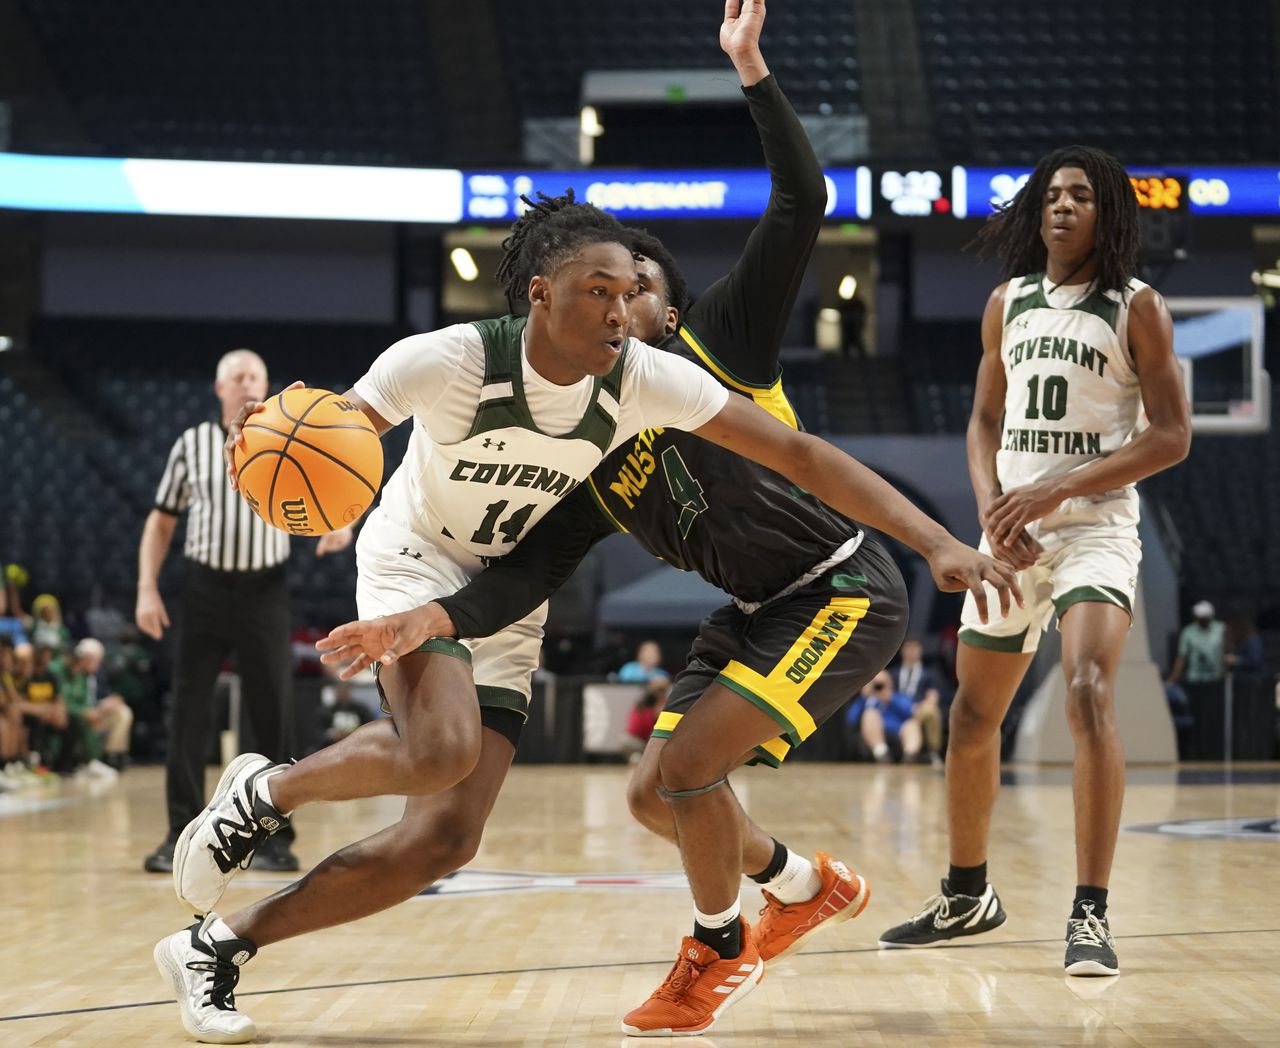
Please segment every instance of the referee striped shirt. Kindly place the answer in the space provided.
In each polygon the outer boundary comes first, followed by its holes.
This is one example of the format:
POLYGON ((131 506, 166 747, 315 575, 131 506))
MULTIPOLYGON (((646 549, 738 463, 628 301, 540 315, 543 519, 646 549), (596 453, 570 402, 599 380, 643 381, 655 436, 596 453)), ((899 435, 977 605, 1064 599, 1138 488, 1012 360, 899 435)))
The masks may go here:
POLYGON ((245 500, 231 488, 222 452, 226 434, 218 422, 206 421, 184 431, 173 446, 155 498, 155 509, 176 516, 187 510, 188 518, 184 553, 191 561, 221 571, 255 571, 269 568, 289 559, 289 535, 271 526, 254 514, 245 500))

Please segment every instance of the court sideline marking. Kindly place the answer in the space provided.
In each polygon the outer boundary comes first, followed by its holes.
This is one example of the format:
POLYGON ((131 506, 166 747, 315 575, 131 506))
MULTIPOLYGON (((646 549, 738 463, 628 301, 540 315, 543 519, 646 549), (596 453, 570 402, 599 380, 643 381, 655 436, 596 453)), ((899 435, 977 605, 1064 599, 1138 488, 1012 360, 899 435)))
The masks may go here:
MULTIPOLYGON (((236 993, 236 999, 271 995, 457 979, 647 966, 670 965, 669 958, 660 960, 553 966, 439 974, 292 987, 236 993)), ((166 999, 44 1012, 0 1016, 0 1022, 36 1019, 170 1005, 174 1003, 174 999, 166 999)), ((1166 939, 1187 937, 1262 934, 1280 934, 1280 928, 1251 929, 1138 934, 1113 936, 1117 940, 1166 939)), ((902 950, 883 950, 877 946, 838 950, 815 950, 806 952, 803 957, 831 957, 883 952, 909 954, 914 951, 902 950)), ((979 949, 985 947, 1042 945, 1061 942, 1059 938, 964 944, 958 944, 947 949, 979 949)))

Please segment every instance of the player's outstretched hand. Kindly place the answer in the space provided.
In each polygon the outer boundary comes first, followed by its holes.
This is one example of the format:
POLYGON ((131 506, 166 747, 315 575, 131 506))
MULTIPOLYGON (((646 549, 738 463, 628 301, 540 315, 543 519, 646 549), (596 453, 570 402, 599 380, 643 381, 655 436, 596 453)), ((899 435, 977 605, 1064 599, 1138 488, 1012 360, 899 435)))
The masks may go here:
MULTIPOLYGON (((229 423, 227 435, 224 445, 224 457, 233 492, 239 488, 234 457, 235 448, 244 444, 243 427, 249 416, 264 409, 265 403, 251 400, 244 404, 234 419, 229 423)), ((304 388, 305 384, 301 381, 294 381, 285 390, 304 388)))
POLYGON ((374 664, 390 665, 402 656, 414 651, 426 640, 437 637, 455 637, 457 628, 439 603, 432 602, 413 610, 369 620, 360 620, 337 627, 315 645, 321 653, 321 662, 328 665, 345 664, 339 673, 339 679, 348 680, 374 664))
POLYGON ((1062 496, 1051 485, 1032 484, 1006 492, 997 497, 988 505, 983 523, 984 529, 993 545, 1008 546, 1012 544, 1016 536, 1029 524, 1049 514, 1062 502, 1062 496))
POLYGON ((988 601, 984 583, 996 589, 1002 616, 1007 616, 1014 600, 1023 607, 1023 599, 1015 571, 1011 566, 992 559, 950 537, 948 542, 927 558, 936 585, 944 592, 958 592, 968 589, 974 596, 981 620, 984 624, 988 622, 988 601))
POLYGON ((720 30, 719 39, 722 50, 732 58, 758 52, 760 38, 766 12, 764 0, 726 0, 724 19, 720 30))

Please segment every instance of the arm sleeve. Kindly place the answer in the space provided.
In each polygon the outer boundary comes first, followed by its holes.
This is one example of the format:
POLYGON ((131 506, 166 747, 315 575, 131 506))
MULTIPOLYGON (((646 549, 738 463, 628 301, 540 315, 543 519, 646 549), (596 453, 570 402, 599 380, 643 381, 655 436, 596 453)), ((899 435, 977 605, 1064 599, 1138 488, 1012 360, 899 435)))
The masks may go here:
POLYGON ((668 427, 693 432, 713 419, 727 403, 729 392, 702 368, 679 355, 658 350, 644 343, 632 342, 630 367, 624 381, 624 401, 633 400, 639 407, 639 425, 636 430, 620 425, 619 432, 636 432, 639 428, 668 427))
POLYGON ((353 389, 364 401, 394 427, 413 415, 424 416, 430 413, 444 393, 450 379, 456 372, 463 353, 462 324, 453 327, 408 337, 392 345, 377 357, 365 375, 356 382, 353 389))
POLYGON ((170 452, 155 498, 155 508, 176 517, 188 507, 190 495, 190 486, 185 453, 185 433, 178 438, 170 452))
POLYGON ((782 339, 827 207, 827 186, 823 171, 796 113, 772 75, 744 90, 761 142, 773 185, 769 203, 732 270, 708 289, 691 308, 688 325, 731 376, 751 385, 772 384, 778 376, 778 357, 782 339))
POLYGON ((519 542, 513 551, 494 563, 456 593, 438 600, 453 622, 459 637, 476 638, 488 636, 523 618, 537 608, 567 581, 592 546, 615 530, 599 511, 584 484, 570 494, 519 542))

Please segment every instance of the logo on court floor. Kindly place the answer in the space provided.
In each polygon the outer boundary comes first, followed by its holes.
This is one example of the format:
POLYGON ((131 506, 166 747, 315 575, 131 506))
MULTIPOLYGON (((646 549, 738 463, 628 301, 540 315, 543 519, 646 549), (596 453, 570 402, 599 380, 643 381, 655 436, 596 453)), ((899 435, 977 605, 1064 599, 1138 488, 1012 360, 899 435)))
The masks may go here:
POLYGON ((1133 825, 1124 827, 1127 832, 1155 834, 1178 837, 1207 839, 1254 840, 1268 839, 1280 843, 1280 819, 1267 816, 1218 819, 1191 819, 1133 825))
POLYGON ((464 869, 451 874, 419 893, 419 899, 463 895, 490 895, 517 891, 620 890, 688 890, 687 880, 682 873, 596 873, 592 874, 550 873, 464 869))

